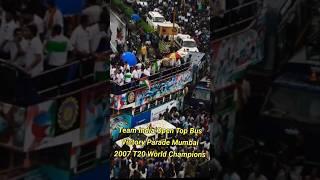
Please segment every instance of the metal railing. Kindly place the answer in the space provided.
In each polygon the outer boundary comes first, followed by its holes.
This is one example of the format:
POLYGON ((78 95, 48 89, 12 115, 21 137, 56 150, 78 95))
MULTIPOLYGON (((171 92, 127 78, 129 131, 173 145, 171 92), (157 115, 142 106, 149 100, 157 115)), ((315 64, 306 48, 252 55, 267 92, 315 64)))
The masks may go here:
POLYGON ((51 69, 31 78, 31 80, 36 89, 38 94, 42 96, 48 97, 54 97, 62 95, 72 91, 80 89, 86 86, 89 86, 95 83, 94 79, 95 75, 94 68, 96 57, 92 56, 88 56, 90 57, 81 58, 65 65, 51 69))
POLYGON ((175 67, 165 70, 159 72, 148 77, 140 78, 142 79, 135 80, 130 83, 124 84, 125 85, 120 85, 112 81, 111 82, 112 87, 111 92, 113 94, 117 95, 124 94, 124 93, 139 89, 139 88, 143 88, 140 84, 141 81, 147 79, 152 83, 156 82, 160 80, 166 79, 182 72, 183 72, 187 71, 190 67, 191 66, 191 62, 186 62, 188 63, 185 63, 180 66, 175 67))
MULTIPOLYGON (((82 58, 74 59, 69 63, 43 72, 35 76, 31 76, 21 67, 8 61, 0 59, 0 70, 3 82, 7 83, 6 88, 2 88, 0 96, 1 101, 11 104, 15 104, 21 106, 26 106, 48 100, 58 98, 67 94, 74 93, 97 85, 106 84, 106 81, 97 81, 95 77, 95 71, 94 69, 97 56, 89 56, 82 58)), ((100 55, 107 57, 108 51, 100 55)))
POLYGON ((213 29, 214 27, 213 33, 213 37, 215 40, 220 39, 225 37, 236 33, 248 28, 248 27, 253 25, 256 19, 258 11, 257 6, 258 8, 258 1, 260 0, 253 0, 251 1, 243 4, 233 8, 225 11, 224 14, 223 18, 219 19, 218 17, 213 18, 213 29), (218 24, 214 21, 220 21, 221 23, 222 24, 218 24))

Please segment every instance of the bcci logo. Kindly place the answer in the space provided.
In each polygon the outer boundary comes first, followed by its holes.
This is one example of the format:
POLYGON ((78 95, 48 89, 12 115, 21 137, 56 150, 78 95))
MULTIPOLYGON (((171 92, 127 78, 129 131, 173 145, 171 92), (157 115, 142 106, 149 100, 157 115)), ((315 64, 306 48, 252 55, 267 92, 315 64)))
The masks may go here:
POLYGON ((74 123, 76 122, 79 111, 79 108, 77 99, 73 97, 70 97, 65 100, 64 100, 59 109, 58 114, 58 123, 60 128, 64 130, 67 130, 73 127, 74 123))
POLYGON ((128 95, 128 104, 130 104, 134 102, 135 100, 135 94, 132 92, 131 91, 128 95))

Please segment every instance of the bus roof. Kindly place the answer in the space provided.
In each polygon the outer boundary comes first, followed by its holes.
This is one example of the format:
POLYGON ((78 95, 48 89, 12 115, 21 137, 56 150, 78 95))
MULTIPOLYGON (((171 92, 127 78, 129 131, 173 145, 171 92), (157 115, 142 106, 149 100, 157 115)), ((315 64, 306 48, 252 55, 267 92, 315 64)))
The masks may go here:
POLYGON ((307 53, 307 47, 304 47, 298 51, 289 61, 289 63, 295 63, 300 64, 313 65, 320 66, 320 62, 315 60, 309 59, 308 60, 307 53))
MULTIPOLYGON (((139 129, 141 128, 145 129, 149 127, 155 128, 170 129, 176 129, 176 127, 170 123, 164 120, 159 120, 155 121, 152 121, 148 123, 140 125, 134 127, 135 129, 139 129)), ((144 134, 148 137, 156 135, 154 134, 156 133, 152 133, 148 134, 144 134)))
POLYGON ((277 85, 285 86, 294 88, 307 90, 316 91, 320 91, 320 85, 316 85, 314 84, 308 83, 308 76, 303 76, 300 74, 291 73, 287 73, 277 78, 274 82, 277 85))

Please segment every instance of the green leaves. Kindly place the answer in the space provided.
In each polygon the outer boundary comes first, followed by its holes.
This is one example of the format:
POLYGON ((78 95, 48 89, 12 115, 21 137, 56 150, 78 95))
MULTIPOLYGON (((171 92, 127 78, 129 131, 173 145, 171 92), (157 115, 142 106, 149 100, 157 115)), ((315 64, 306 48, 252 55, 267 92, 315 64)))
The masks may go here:
MULTIPOLYGON (((111 0, 112 5, 118 8, 130 19, 131 19, 131 15, 134 14, 134 10, 129 6, 125 4, 122 0, 111 0)), ((154 32, 153 28, 147 23, 144 21, 142 20, 138 22, 137 25, 142 27, 145 32, 150 33, 154 32)))

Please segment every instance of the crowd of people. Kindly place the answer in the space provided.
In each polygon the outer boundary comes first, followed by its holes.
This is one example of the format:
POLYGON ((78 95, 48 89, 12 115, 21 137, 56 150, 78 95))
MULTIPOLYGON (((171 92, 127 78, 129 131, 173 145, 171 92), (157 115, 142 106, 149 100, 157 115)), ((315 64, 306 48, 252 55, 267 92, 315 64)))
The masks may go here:
MULTIPOLYGON (((153 158, 142 157, 140 158, 131 156, 124 158, 113 158, 112 162, 111 179, 124 178, 139 178, 143 179, 148 178, 175 178, 200 177, 201 165, 203 164, 211 158, 210 151, 209 128, 210 114, 204 111, 200 113, 196 113, 196 111, 190 111, 182 112, 173 108, 173 110, 166 110, 164 113, 160 115, 159 119, 164 119, 178 128, 182 128, 186 129, 191 128, 195 128, 202 129, 202 134, 197 136, 191 135, 183 135, 174 133, 174 134, 168 138, 183 140, 192 139, 199 142, 199 146, 178 146, 174 145, 164 146, 144 146, 141 150, 149 151, 153 150, 162 151, 189 152, 202 152, 206 154, 204 158, 165 157, 153 158)), ((161 135, 154 137, 159 139, 161 139, 161 135)), ((117 149, 125 149, 125 146, 121 148, 114 147, 117 149)))
POLYGON ((190 61, 191 57, 189 56, 183 57, 185 58, 173 59, 168 58, 166 59, 142 60, 144 58, 137 58, 137 64, 132 66, 130 66, 127 62, 123 61, 119 53, 115 53, 110 56, 110 74, 111 80, 121 86, 125 84, 127 84, 141 80, 147 78, 152 75, 160 72, 165 68, 169 68, 178 67, 185 63, 190 61))
POLYGON ((150 11, 159 11, 165 18, 168 21, 174 22, 179 25, 182 34, 187 34, 194 38, 198 44, 198 48, 202 50, 202 52, 209 52, 209 46, 210 30, 209 26, 210 22, 210 8, 208 0, 180 0, 176 1, 164 0, 148 1, 148 6, 140 6, 139 4, 133 3, 133 7, 136 12, 144 16, 150 11))
MULTIPOLYGON (((117 52, 110 56, 111 59, 110 76, 113 81, 120 85, 131 83, 134 80, 149 76, 160 71, 164 67, 171 67, 180 66, 192 58, 186 55, 184 58, 179 57, 174 60, 170 59, 163 61, 168 55, 175 53, 178 49, 171 47, 169 51, 165 53, 161 52, 159 46, 160 42, 170 42, 167 36, 160 36, 156 33, 150 33, 137 31, 137 29, 127 29, 127 36, 125 40, 122 29, 118 28, 117 32, 111 32, 116 34, 117 52), (130 66, 121 60, 121 54, 126 51, 132 52, 137 58, 137 64, 133 66, 130 66)), ((135 2, 131 5, 136 12, 143 16, 149 12, 155 10, 164 15, 165 19, 170 20, 173 18, 171 10, 175 8, 177 16, 176 22, 181 28, 181 33, 189 34, 195 39, 201 50, 208 50, 209 33, 208 24, 209 22, 207 18, 209 13, 208 2, 206 1, 189 1, 191 0, 175 4, 173 1, 148 1, 148 6, 140 6, 135 2), (192 22, 192 27, 187 23, 192 22)))
POLYGON ((32 76, 35 76, 46 70, 64 65, 73 58, 78 57, 85 57, 108 50, 108 37, 107 30, 109 27, 109 23, 107 19, 109 13, 103 3, 96 0, 87 0, 86 5, 79 15, 73 15, 79 19, 73 24, 61 11, 54 0, 47 1, 40 1, 36 4, 17 4, 18 7, 13 6, 9 3, 2 3, 0 9, 1 22, 0 29, 0 58, 19 66, 32 76))

